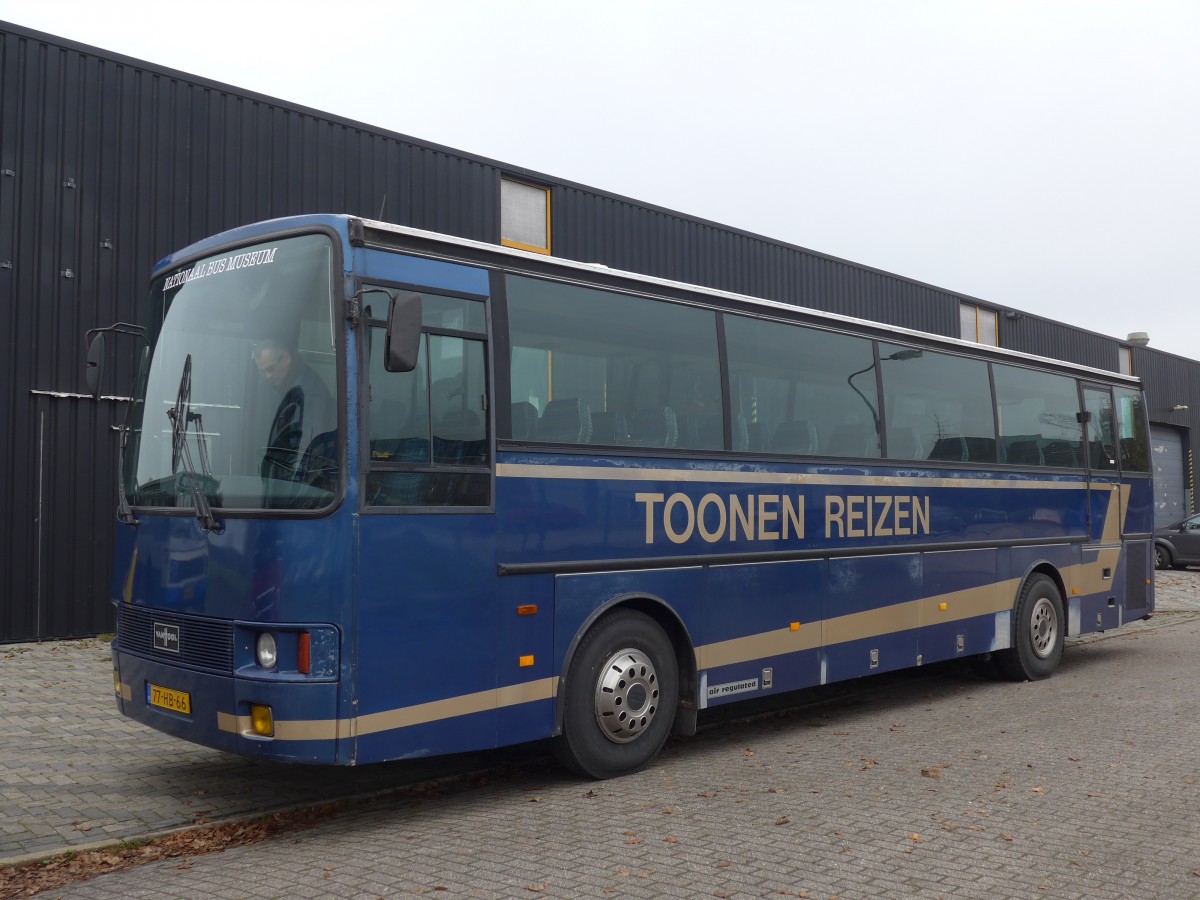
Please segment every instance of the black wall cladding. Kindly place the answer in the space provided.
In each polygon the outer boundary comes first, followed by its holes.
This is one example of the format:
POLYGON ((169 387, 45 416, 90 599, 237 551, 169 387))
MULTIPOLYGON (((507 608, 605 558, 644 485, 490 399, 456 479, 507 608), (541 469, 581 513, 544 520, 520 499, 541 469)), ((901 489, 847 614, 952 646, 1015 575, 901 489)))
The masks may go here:
MULTIPOLYGON (((99 404, 83 394, 84 331, 117 321, 140 321, 150 267, 159 258, 207 235, 256 220, 312 212, 349 213, 486 241, 499 240, 499 178, 504 173, 551 185, 555 255, 955 336, 961 295, 678 213, 0 22, 0 287, 10 374, 0 389, 0 472, 0 592, 0 642, 88 635, 113 630, 113 610, 108 602, 114 522, 117 434, 132 373, 126 364, 110 375, 99 404)), ((1010 323, 1000 312, 1003 346, 1115 369, 1119 342, 1027 314, 1010 323)), ((1154 370, 1154 385, 1197 385, 1200 363, 1139 349, 1134 358, 1139 371, 1154 370)))

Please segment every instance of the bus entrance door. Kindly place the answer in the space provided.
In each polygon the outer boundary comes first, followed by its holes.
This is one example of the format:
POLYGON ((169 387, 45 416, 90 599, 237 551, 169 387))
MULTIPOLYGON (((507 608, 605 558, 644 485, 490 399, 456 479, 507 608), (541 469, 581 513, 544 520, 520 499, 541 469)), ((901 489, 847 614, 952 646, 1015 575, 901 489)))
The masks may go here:
POLYGON ((1118 468, 1111 388, 1087 385, 1083 387, 1084 403, 1084 443, 1088 474, 1088 541, 1083 548, 1082 573, 1080 588, 1079 628, 1084 632, 1118 627, 1121 623, 1121 611, 1118 607, 1117 567, 1121 557, 1121 542, 1124 507, 1118 468))

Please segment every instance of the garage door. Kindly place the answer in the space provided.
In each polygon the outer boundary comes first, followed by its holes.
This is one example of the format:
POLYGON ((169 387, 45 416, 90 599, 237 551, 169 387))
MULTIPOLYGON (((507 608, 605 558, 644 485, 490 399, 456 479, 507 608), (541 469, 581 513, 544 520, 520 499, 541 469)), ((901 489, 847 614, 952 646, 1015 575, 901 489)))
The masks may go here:
POLYGON ((1190 514, 1184 474, 1185 470, 1182 432, 1174 428, 1151 426, 1151 439, 1155 497, 1155 527, 1161 527, 1185 518, 1190 514))

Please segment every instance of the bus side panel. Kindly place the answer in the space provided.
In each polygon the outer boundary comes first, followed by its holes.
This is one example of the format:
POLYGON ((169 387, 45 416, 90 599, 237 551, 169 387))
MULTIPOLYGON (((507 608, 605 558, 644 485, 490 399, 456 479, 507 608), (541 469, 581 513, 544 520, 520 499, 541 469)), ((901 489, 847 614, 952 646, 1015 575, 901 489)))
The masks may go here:
POLYGON ((921 555, 916 553, 873 557, 854 557, 830 560, 824 602, 826 666, 823 682, 827 683, 916 665, 918 652, 918 619, 916 602, 923 594, 923 567, 921 555))
POLYGON ((360 519, 360 567, 357 731, 360 763, 465 751, 496 746, 498 608, 496 594, 495 517, 487 513, 444 514, 363 515, 360 519))
POLYGON ((790 691, 820 683, 821 605, 825 567, 824 560, 716 566, 708 570, 708 630, 704 645, 699 650, 702 707, 740 699, 751 693, 790 691))
POLYGON ((1152 540, 1126 542, 1122 582, 1125 587, 1123 623, 1150 616, 1155 608, 1154 585, 1154 553, 1152 540))
POLYGON ((554 733, 558 669, 555 662, 554 645, 554 577, 548 574, 501 577, 496 580, 496 601, 499 610, 498 635, 498 680, 501 691, 518 689, 542 699, 504 705, 498 725, 498 745, 506 745, 549 737, 554 733))
POLYGON ((1007 564, 1007 550, 986 549, 924 553, 923 562, 925 600, 919 604, 918 617, 920 627, 919 648, 922 665, 994 650, 997 616, 1003 615, 1007 625, 1012 591, 997 585, 1002 564, 1007 564))

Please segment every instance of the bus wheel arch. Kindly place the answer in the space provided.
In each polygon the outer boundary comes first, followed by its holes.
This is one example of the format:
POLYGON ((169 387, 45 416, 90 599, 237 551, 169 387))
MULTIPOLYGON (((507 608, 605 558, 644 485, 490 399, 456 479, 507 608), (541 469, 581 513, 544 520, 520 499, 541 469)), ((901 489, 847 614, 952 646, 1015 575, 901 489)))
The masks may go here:
POLYGON ((1001 673, 1012 680, 1038 680, 1051 675, 1061 659, 1067 627, 1064 585, 1057 571, 1051 567, 1037 566, 1024 579, 1013 608, 1012 641, 1010 648, 995 653, 995 659, 1001 673))
POLYGON ((694 731, 694 704, 686 699, 694 695, 695 669, 694 654, 682 623, 660 602, 642 597, 629 597, 606 605, 580 629, 565 660, 559 692, 559 725, 553 746, 560 761, 572 771, 590 778, 608 778, 638 770, 653 758, 673 731, 681 712, 691 711, 690 720, 694 731))

